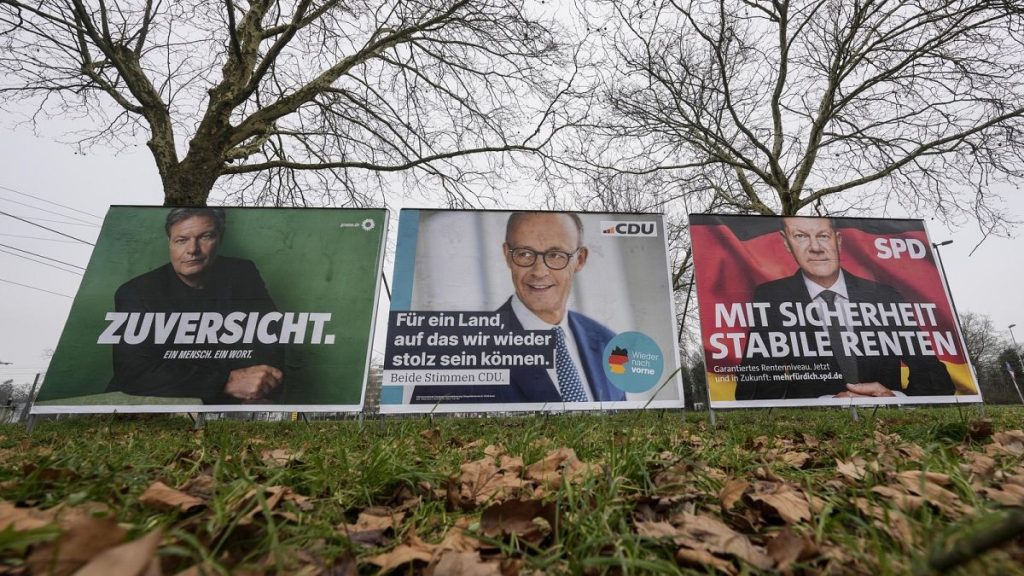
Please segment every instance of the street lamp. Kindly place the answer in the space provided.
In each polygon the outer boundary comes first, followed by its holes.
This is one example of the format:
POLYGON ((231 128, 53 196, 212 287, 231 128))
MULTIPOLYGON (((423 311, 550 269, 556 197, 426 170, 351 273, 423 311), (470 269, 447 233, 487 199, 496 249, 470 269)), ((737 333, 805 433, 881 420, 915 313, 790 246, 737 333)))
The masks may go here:
POLYGON ((1014 350, 1022 367, 1024 365, 1024 360, 1022 360, 1019 347, 1018 346, 1013 333, 1013 328, 1018 324, 1011 324, 1007 327, 1014 345, 1014 350))
POLYGON ((959 316, 946 273, 939 248, 953 243, 953 240, 947 240, 939 243, 932 243, 933 248, 938 260, 943 279, 953 310, 955 316, 956 324, 962 338, 963 333, 959 316))
MULTIPOLYGON (((1011 380, 1015 387, 1023 405, 1024 403, 1024 394, 1022 394, 1012 370, 1009 361, 1006 364, 1011 380)), ((1021 365, 1024 365, 1024 362, 1021 362, 1021 356, 1013 333, 1013 329, 1017 324, 1011 324, 1007 327, 1014 345, 1014 351, 1021 365)))

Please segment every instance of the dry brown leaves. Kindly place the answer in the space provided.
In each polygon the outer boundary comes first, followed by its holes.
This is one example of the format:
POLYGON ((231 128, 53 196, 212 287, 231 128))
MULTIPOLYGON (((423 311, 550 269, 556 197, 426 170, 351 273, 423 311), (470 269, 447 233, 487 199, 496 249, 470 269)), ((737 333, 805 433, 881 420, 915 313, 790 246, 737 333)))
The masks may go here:
POLYGON ((683 513, 674 517, 668 521, 635 521, 636 530, 639 535, 651 538, 668 538, 679 547, 676 557, 682 563, 704 562, 730 574, 736 574, 736 570, 726 559, 735 558, 761 570, 771 568, 775 564, 762 548, 753 544, 748 537, 734 530, 721 521, 710 516, 683 513))
POLYGON ((296 462, 299 462, 304 453, 302 450, 294 451, 287 448, 280 448, 271 450, 267 449, 261 451, 261 460, 266 466, 277 467, 286 466, 296 462))
POLYGON ((522 496, 540 498, 561 487, 564 482, 577 483, 596 471, 598 467, 581 462, 571 448, 558 448, 530 466, 525 466, 521 458, 507 455, 499 447, 487 446, 484 458, 460 465, 460 475, 449 480, 447 495, 451 507, 470 510, 482 505, 522 496))
POLYGON ((534 500, 515 500, 503 502, 488 507, 482 512, 480 529, 482 534, 488 537, 498 539, 514 536, 519 540, 538 545, 557 529, 558 513, 555 503, 532 499, 534 500))
POLYGON ((992 435, 993 443, 986 446, 986 452, 991 456, 1024 456, 1024 431, 1020 430, 1011 430, 1013 431, 998 432, 992 435))
POLYGON ((759 511, 764 519, 771 520, 778 518, 787 524, 810 520, 812 516, 809 500, 800 488, 790 483, 778 481, 760 480, 752 482, 736 479, 727 481, 719 495, 723 512, 731 510, 736 503, 742 500, 752 508, 759 511))
POLYGON ((238 523, 241 526, 245 526, 269 515, 295 522, 300 521, 294 512, 284 509, 283 503, 292 503, 299 511, 307 511, 312 509, 312 505, 308 497, 296 493, 290 487, 276 485, 274 486, 262 486, 249 490, 235 507, 240 511, 245 511, 238 523))
MULTIPOLYGON (((912 510, 919 506, 918 501, 913 496, 919 496, 922 500, 920 504, 927 503, 937 508, 949 518, 958 518, 964 514, 973 512, 973 508, 963 503, 957 495, 949 489, 952 485, 952 481, 948 475, 941 473, 909 470, 894 475, 898 484, 892 487, 893 491, 882 495, 892 499, 901 510, 912 510)), ((884 486, 874 486, 875 492, 884 486)))
POLYGON ((368 547, 374 547, 385 545, 389 542, 388 533, 392 536, 405 517, 405 511, 398 511, 385 507, 370 507, 360 512, 354 524, 342 524, 339 528, 351 542, 368 547))
POLYGON ((206 502, 202 499, 181 491, 171 488, 162 482, 158 481, 150 485, 147 489, 139 498, 141 504, 161 511, 176 510, 187 514, 205 506, 206 502))
POLYGON ((854 503, 861 513, 872 520, 872 524, 877 528, 888 534, 906 550, 910 550, 914 543, 914 538, 910 523, 906 516, 900 511, 886 508, 862 497, 854 498, 854 503))
MULTIPOLYGON (((400 544, 388 552, 362 559, 363 562, 379 566, 379 574, 386 574, 401 568, 407 569, 410 567, 420 569, 425 575, 486 576, 500 576, 518 574, 518 561, 508 559, 486 558, 480 553, 479 546, 466 548, 462 545, 453 548, 451 539, 447 538, 440 544, 429 544, 412 533, 400 544)), ((466 544, 462 537, 458 537, 459 542, 466 544)))
POLYGON ((141 538, 125 543, 127 530, 119 525, 104 504, 90 503, 75 507, 59 507, 43 510, 16 506, 0 500, 0 531, 9 530, 16 532, 41 530, 52 526, 55 538, 35 544, 23 561, 29 573, 62 576, 77 574, 88 576, 119 576, 160 575, 160 568, 156 558, 156 552, 163 535, 157 530, 141 538))

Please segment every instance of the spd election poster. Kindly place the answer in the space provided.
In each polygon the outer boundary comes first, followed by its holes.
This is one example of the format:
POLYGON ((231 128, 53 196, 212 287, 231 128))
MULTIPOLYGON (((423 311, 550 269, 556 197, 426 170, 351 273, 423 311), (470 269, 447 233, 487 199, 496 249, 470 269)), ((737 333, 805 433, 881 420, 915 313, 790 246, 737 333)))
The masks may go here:
POLYGON ((708 389, 712 407, 783 406, 981 402, 980 396, 923 221, 885 219, 742 216, 691 214, 690 222, 708 389))
POLYGON ((612 408, 681 407, 683 403, 663 219, 656 214, 426 210, 403 210, 400 219, 380 407, 383 413, 543 410, 554 411, 612 408))
POLYGON ((386 210, 262 208, 177 208, 114 206, 109 211, 32 413, 222 411, 357 411, 362 409, 387 220, 386 210))

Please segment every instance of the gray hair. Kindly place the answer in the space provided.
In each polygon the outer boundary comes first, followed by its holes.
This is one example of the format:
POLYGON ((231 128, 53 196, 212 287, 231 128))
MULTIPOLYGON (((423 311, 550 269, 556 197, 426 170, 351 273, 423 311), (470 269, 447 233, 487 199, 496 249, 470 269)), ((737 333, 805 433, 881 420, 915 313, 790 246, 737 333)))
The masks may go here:
MULTIPOLYGON (((511 235, 511 233, 518 221, 525 217, 532 215, 545 214, 551 214, 553 213, 549 212, 534 211, 532 212, 515 212, 509 215, 506 227, 505 241, 507 243, 511 235)), ((578 232, 578 245, 582 246, 583 242, 584 232, 583 224, 578 214, 571 212, 558 212, 553 214, 567 216, 572 220, 578 232)))
POLYGON ((165 232, 170 238, 170 230, 175 224, 196 216, 210 218, 213 222, 217 233, 219 237, 223 235, 226 228, 226 215, 224 209, 217 207, 213 208, 205 207, 190 207, 188 208, 175 208, 169 211, 166 218, 165 225, 165 232))

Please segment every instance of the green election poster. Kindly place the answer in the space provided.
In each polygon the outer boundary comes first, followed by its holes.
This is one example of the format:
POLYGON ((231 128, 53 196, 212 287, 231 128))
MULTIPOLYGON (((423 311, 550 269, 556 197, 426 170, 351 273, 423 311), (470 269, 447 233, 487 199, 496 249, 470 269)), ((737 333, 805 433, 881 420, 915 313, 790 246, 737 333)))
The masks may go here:
POLYGON ((385 209, 186 208, 116 206, 109 211, 32 413, 280 410, 358 411, 363 404, 387 219, 385 209))

